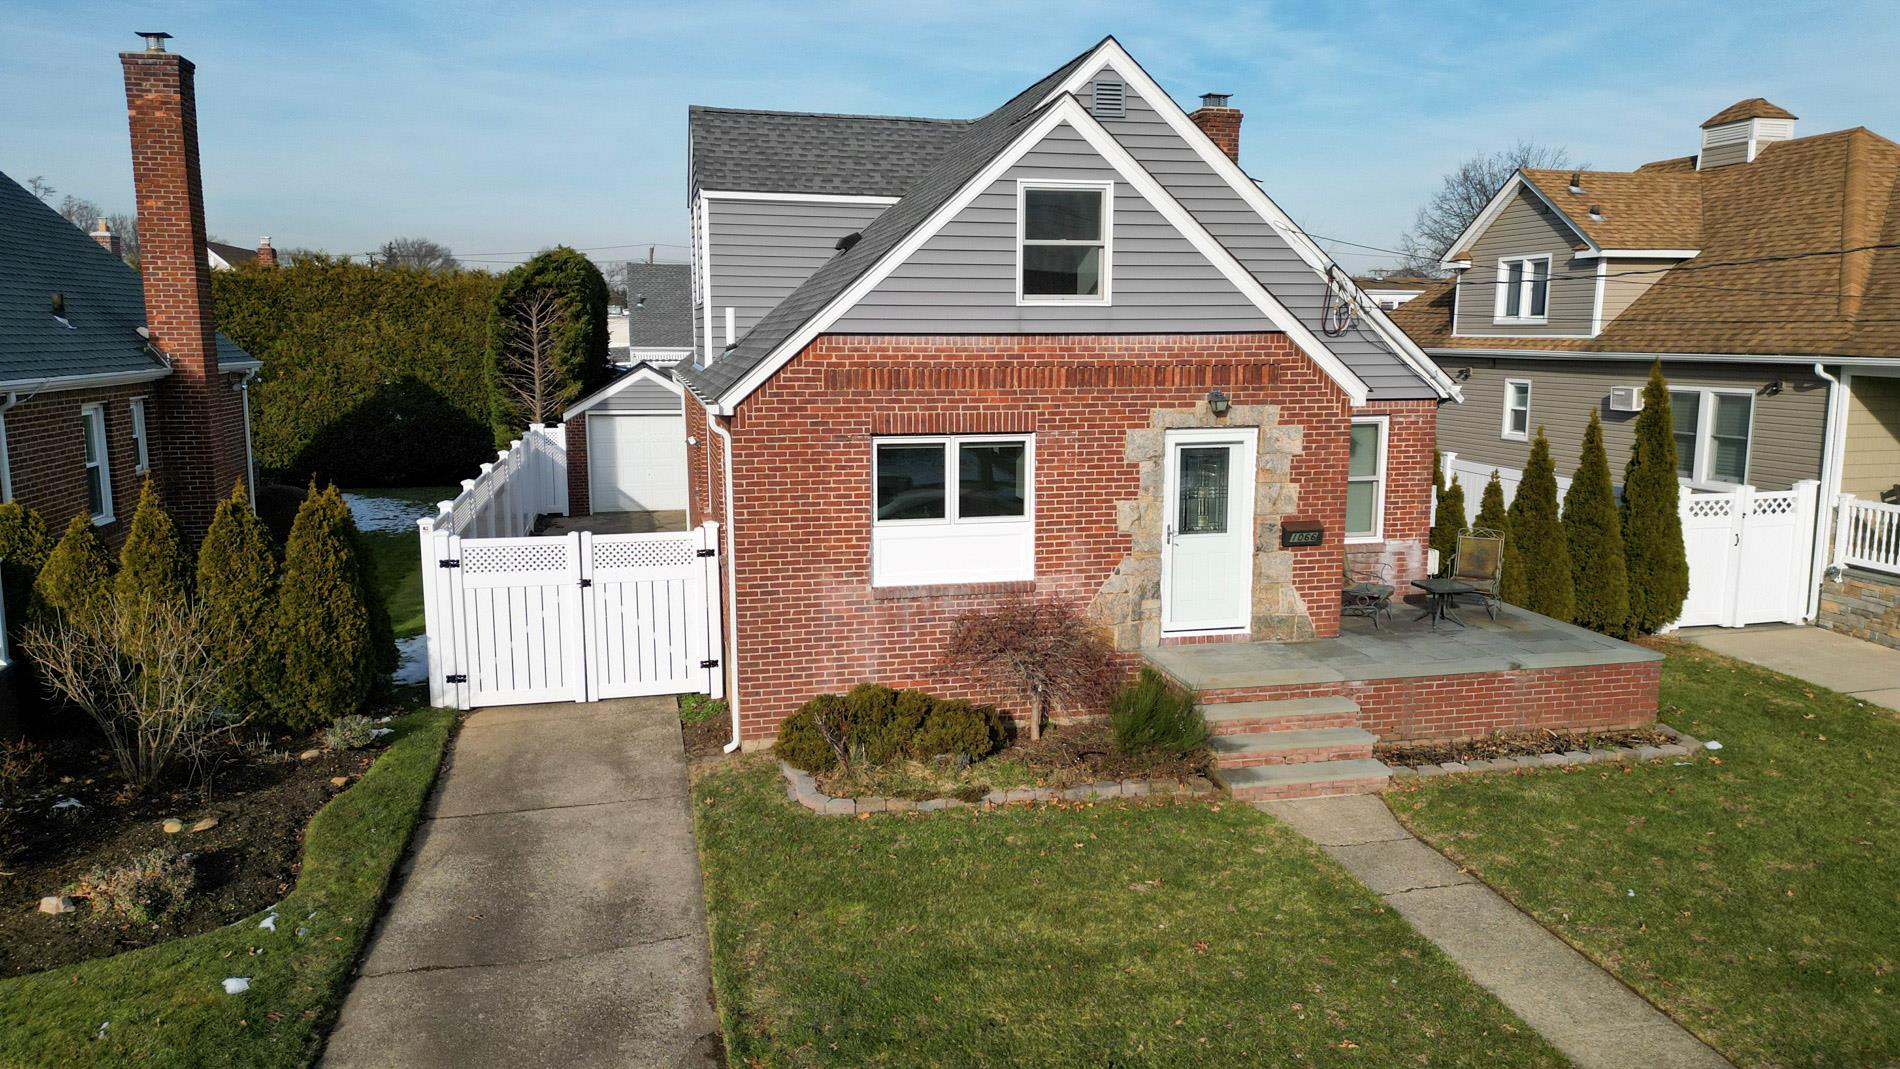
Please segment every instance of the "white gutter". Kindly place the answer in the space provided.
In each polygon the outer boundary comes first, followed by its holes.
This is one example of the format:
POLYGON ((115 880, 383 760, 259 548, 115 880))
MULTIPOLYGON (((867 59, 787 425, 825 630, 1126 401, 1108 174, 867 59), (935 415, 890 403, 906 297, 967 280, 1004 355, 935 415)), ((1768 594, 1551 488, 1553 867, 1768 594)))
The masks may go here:
POLYGON ((707 428, 722 439, 724 460, 723 479, 724 534, 726 543, 725 622, 731 639, 724 652, 728 678, 727 699, 731 716, 732 733, 730 742, 723 747, 723 752, 730 753, 740 748, 740 706, 738 692, 738 670, 736 600, 736 557, 734 552, 732 474, 732 442, 729 432, 717 423, 709 412, 707 428))
POLYGON ((1825 419, 1820 491, 1816 509, 1816 526, 1804 620, 1811 622, 1817 617, 1820 592, 1832 540, 1830 520, 1836 515, 1845 434, 1846 412, 1845 384, 1827 371, 1823 364, 1817 361, 1813 365, 1814 374, 1829 384, 1825 419))
POLYGON ((171 368, 164 366, 157 366, 146 370, 69 375, 47 376, 0 381, 0 391, 20 391, 32 393, 50 392, 148 382, 171 374, 171 368))

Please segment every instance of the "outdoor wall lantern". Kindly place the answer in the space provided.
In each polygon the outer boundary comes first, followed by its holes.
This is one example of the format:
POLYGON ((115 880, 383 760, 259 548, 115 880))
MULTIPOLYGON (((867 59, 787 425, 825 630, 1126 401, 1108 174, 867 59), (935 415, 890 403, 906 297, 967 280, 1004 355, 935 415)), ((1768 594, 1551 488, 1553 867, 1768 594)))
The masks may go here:
POLYGON ((1226 418, 1230 407, 1230 398, 1218 387, 1209 392, 1206 397, 1210 412, 1215 418, 1226 418))

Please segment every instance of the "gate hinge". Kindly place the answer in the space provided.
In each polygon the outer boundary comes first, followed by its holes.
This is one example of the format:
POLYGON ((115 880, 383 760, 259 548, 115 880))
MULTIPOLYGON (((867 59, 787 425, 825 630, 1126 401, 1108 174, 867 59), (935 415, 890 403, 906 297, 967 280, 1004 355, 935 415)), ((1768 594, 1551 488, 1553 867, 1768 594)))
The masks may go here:
POLYGON ((707 659, 699 661, 699 667, 704 668, 713 668, 720 666, 720 661, 716 659, 707 659))
POLYGON ((444 677, 445 683, 454 683, 458 684, 467 682, 467 676, 464 674, 449 674, 444 677))
POLYGON ((717 553, 716 549, 710 548, 703 548, 696 550, 696 555, 701 558, 710 557, 714 557, 717 553))
POLYGON ((444 559, 439 561, 439 567, 446 569, 460 568, 462 561, 458 558, 444 559))

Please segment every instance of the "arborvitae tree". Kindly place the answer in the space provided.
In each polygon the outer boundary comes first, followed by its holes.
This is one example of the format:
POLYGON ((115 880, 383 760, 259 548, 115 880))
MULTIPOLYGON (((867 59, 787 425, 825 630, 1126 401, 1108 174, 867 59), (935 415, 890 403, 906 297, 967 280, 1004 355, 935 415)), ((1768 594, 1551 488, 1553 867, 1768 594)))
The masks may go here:
POLYGON ((1643 395, 1643 407, 1635 426, 1635 435, 1625 476, 1622 520, 1630 605, 1629 628, 1635 633, 1651 633, 1677 620, 1688 592, 1689 574, 1680 521, 1676 450, 1668 389, 1659 361, 1653 364, 1643 395))
POLYGON ((1477 529, 1486 529, 1497 532, 1504 537, 1504 549, 1501 562, 1499 598, 1511 604, 1523 604, 1527 599, 1523 566, 1510 533, 1510 516, 1505 504, 1500 476, 1494 469, 1482 494, 1479 513, 1473 525, 1477 529))
POLYGON ((1430 534, 1430 546, 1439 552, 1442 567, 1449 567, 1455 555, 1458 535, 1466 526, 1466 507, 1464 490, 1454 474, 1447 485, 1441 485, 1437 494, 1437 513, 1430 534))
POLYGON ((1533 443, 1529 459, 1509 511, 1511 535, 1506 554, 1515 551, 1524 581, 1524 608, 1558 620, 1569 621, 1575 615, 1576 599, 1568 543, 1559 515, 1556 481, 1548 443, 1541 426, 1533 443))
POLYGON ((238 716, 264 713, 268 696, 275 690, 277 670, 271 636, 276 612, 278 577, 269 531, 251 508, 241 480, 230 496, 219 504, 199 552, 196 577, 198 597, 205 606, 206 634, 222 676, 220 686, 222 707, 238 716))
POLYGON ((0 598, 4 598, 5 614, 8 623, 16 627, 24 623, 30 601, 33 583, 53 548, 54 543, 40 514, 17 503, 0 504, 0 598))
POLYGON ((163 504, 152 480, 147 478, 142 487, 138 504, 120 551, 119 566, 114 585, 121 607, 128 608, 153 600, 170 602, 187 597, 191 589, 191 561, 178 529, 163 504))
POLYGON ((1568 538, 1576 600, 1575 623, 1605 633, 1623 633, 1628 626, 1629 594, 1620 515, 1608 467, 1599 413, 1593 408, 1585 432, 1580 463, 1564 500, 1563 525, 1568 538))
POLYGON ((79 628, 91 630, 105 627, 112 587, 111 558, 88 515, 81 513, 74 516, 58 543, 49 554, 34 584, 34 596, 41 607, 79 628))
POLYGON ((363 593, 363 570, 357 556, 348 506, 333 486, 318 492, 313 484, 295 519, 286 551, 274 636, 282 669, 277 684, 277 715, 284 727, 307 732, 358 710, 372 690, 377 665, 368 610, 363 593))
POLYGON ((1502 533, 1507 532, 1509 520, 1500 477, 1494 469, 1481 495, 1480 510, 1473 524, 1474 528, 1493 530, 1502 533))

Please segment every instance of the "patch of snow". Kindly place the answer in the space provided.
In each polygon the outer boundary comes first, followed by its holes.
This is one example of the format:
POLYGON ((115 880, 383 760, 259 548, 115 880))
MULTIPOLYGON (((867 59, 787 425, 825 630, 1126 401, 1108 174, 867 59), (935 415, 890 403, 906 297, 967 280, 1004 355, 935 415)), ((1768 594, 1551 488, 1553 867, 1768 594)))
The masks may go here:
POLYGON ((107 1020, 100 1025, 95 1035, 95 1039, 104 1039, 111 1022, 107 1020))
POLYGON ((384 727, 385 728, 375 728, 370 731, 371 738, 380 738, 388 735, 393 734, 393 729, 384 727))
POLYGON ((276 931, 278 915, 273 912, 266 917, 259 923, 257 928, 274 932, 276 931))
POLYGON ((1712 751, 1722 749, 1724 745, 1720 742, 1715 740, 1709 740, 1704 743, 1704 748, 1712 751))
POLYGON ((426 634, 396 640, 400 663, 392 675, 393 682, 399 685, 426 682, 428 678, 427 641, 426 634))
POLYGON ((243 993, 250 988, 250 977, 228 977, 222 981, 223 991, 228 995, 235 995, 243 993))
POLYGON ((68 797, 56 803, 52 807, 53 810, 71 809, 84 807, 84 803, 77 799, 72 797, 68 797))

